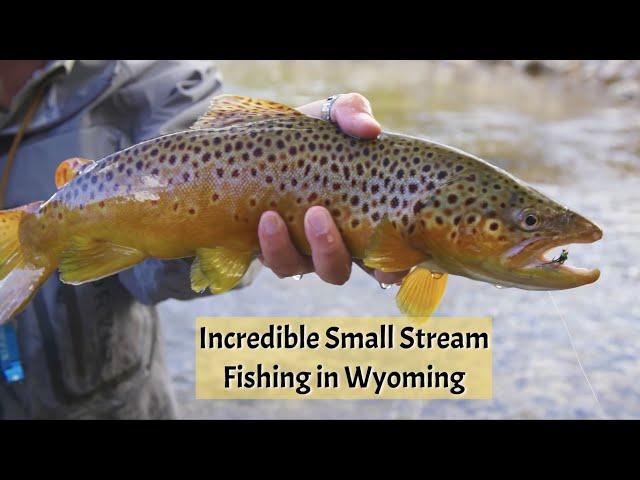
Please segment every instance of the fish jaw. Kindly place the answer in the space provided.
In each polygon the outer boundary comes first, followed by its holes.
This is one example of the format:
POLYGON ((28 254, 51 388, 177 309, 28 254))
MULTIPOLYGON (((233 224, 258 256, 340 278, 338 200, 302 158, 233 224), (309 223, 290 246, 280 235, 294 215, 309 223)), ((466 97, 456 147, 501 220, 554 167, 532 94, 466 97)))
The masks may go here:
POLYGON ((600 275, 600 269, 591 269, 574 267, 569 265, 540 260, 531 264, 530 266, 522 267, 515 272, 521 279, 520 283, 514 285, 519 288, 531 290, 558 290, 574 288, 593 283, 599 279, 600 275))
MULTIPOLYGON (((504 280, 505 286, 513 286, 524 289, 533 290, 557 290, 574 288, 593 283, 600 278, 600 270, 596 268, 592 269, 576 267, 563 262, 555 261, 546 254, 553 248, 575 243, 593 243, 601 239, 603 234, 599 226, 579 216, 575 223, 580 226, 575 234, 567 235, 560 235, 549 238, 537 238, 525 240, 501 257, 500 262, 509 274, 504 280)), ((500 283, 499 279, 496 283, 500 283)))

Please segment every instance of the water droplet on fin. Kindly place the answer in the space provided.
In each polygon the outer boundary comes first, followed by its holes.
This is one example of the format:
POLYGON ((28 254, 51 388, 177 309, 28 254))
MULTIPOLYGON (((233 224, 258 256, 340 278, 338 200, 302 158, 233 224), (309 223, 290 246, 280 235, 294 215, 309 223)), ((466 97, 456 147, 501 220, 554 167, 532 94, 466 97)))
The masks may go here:
POLYGON ((393 284, 387 284, 380 282, 379 283, 381 289, 385 290, 389 289, 392 285, 393 284))
POLYGON ((440 272, 432 272, 431 274, 432 278, 437 280, 438 279, 442 278, 442 277, 444 274, 440 272))
POLYGON ((504 287, 502 285, 496 284, 493 286, 498 289, 503 289, 504 287))
POLYGON ((301 280, 303 277, 303 275, 301 274, 297 275, 295 275, 291 277, 293 279, 297 281, 301 280))

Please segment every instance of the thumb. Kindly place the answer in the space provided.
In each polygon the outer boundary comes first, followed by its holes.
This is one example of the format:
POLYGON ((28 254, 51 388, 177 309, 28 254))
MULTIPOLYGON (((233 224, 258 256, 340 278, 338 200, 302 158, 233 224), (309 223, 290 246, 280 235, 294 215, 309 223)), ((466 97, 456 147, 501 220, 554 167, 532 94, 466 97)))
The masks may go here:
POLYGON ((349 135, 362 138, 375 138, 381 133, 381 126, 373 116, 369 101, 362 95, 355 93, 341 95, 335 102, 331 110, 331 114, 332 120, 338 124, 342 131, 349 135))

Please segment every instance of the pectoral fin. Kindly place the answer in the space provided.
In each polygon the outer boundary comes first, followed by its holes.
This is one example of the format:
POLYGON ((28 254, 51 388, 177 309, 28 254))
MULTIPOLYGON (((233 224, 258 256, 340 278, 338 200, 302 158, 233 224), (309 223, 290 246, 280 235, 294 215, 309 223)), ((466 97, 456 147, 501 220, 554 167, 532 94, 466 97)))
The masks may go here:
POLYGON ((420 267, 416 267, 410 274, 406 276, 396 296, 396 303, 399 309, 405 314, 411 316, 429 317, 436 310, 440 303, 446 289, 448 277, 447 273, 439 274, 435 274, 425 268, 420 267))
POLYGON ((364 264, 368 267, 376 269, 385 272, 396 272, 408 269, 426 260, 428 256, 423 253, 412 248, 408 243, 393 226, 386 214, 377 227, 365 251, 364 264))
POLYGON ((250 265, 254 255, 249 251, 238 251, 223 247, 217 247, 213 248, 201 248, 196 251, 197 257, 192 266, 191 273, 191 286, 194 291, 200 292, 208 286, 212 293, 216 294, 225 292, 232 289, 240 282, 250 265))
POLYGON ((119 245, 105 241, 77 236, 72 238, 68 247, 61 255, 59 268, 60 272, 60 278, 62 282, 75 285, 97 280, 112 275, 128 268, 144 260, 146 256, 143 252, 131 247, 119 245))

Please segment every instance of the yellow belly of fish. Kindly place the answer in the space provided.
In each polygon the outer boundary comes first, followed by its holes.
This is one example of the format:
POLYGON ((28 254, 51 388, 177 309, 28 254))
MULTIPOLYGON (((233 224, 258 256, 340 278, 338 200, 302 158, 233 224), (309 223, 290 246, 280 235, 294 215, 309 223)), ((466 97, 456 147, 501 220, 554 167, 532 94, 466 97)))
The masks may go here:
MULTIPOLYGON (((254 258, 260 252, 257 232, 260 215, 267 210, 277 211, 286 223, 293 242, 302 253, 310 254, 310 248, 304 232, 304 215, 310 205, 299 205, 292 193, 281 193, 275 189, 265 189, 248 181, 242 189, 215 185, 216 194, 204 183, 179 191, 160 192, 148 195, 144 201, 124 200, 120 197, 88 204, 82 209, 66 209, 61 207, 41 220, 57 231, 55 245, 42 244, 42 236, 32 235, 40 240, 39 250, 53 252, 60 257, 61 280, 76 284, 98 279, 130 267, 147 258, 172 259, 205 255, 208 249, 224 248, 227 256, 229 252, 241 254, 244 263, 247 257, 254 258)), ((335 219, 350 253, 357 258, 363 258, 366 247, 373 232, 373 226, 366 221, 354 228, 350 224, 352 214, 348 206, 339 206, 339 197, 317 198, 315 205, 324 205, 327 198, 339 213, 335 219)), ((34 231, 40 229, 43 225, 36 225, 34 231)))

